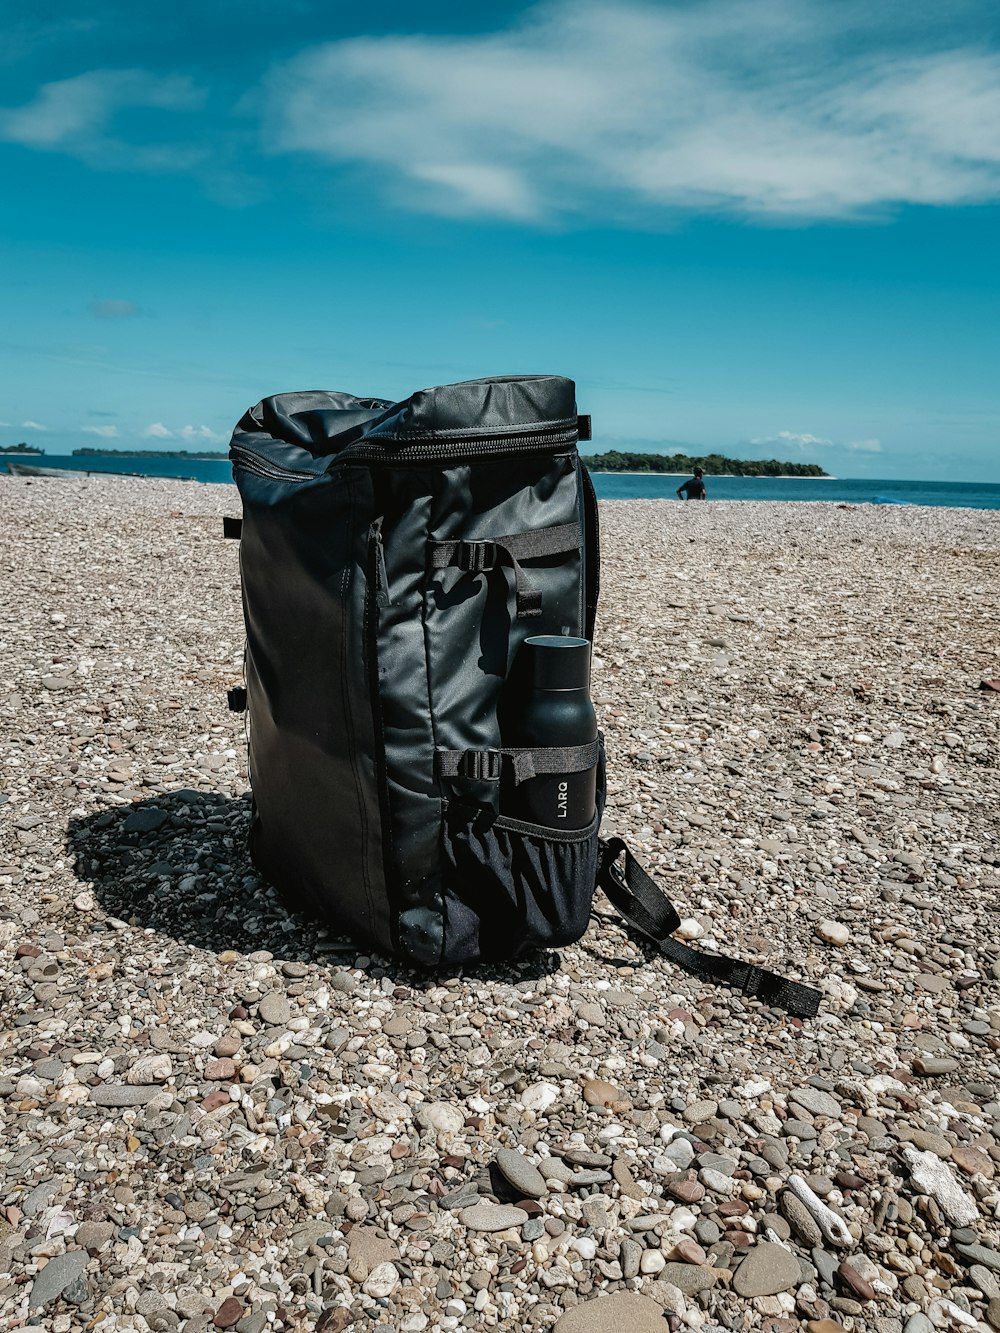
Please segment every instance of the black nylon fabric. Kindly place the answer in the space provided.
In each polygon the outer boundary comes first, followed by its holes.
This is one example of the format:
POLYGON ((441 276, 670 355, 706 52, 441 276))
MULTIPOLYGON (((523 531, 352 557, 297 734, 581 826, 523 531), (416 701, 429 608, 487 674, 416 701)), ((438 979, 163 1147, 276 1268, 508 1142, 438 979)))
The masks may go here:
MULTIPOLYGON (((501 567, 479 573, 452 568, 434 568, 431 552, 437 542, 479 541, 514 532, 578 521, 580 497, 575 459, 564 449, 496 461, 489 459, 441 468, 436 474, 423 550, 424 581, 412 591, 406 615, 422 624, 426 696, 423 704, 432 734, 428 746, 426 734, 386 730, 386 747, 390 768, 401 775, 434 774, 434 750, 476 750, 499 748, 498 703, 522 641, 531 634, 581 634, 583 621, 582 556, 576 549, 528 560, 523 568, 541 597, 540 614, 529 619, 516 617, 516 581, 511 570, 501 567)), ((405 807, 392 808, 393 836, 409 839, 400 886, 400 939, 404 950, 427 964, 450 960, 433 918, 441 919, 440 854, 441 798, 458 799, 495 810, 498 794, 494 783, 456 782, 437 787, 429 797, 408 793, 405 807)), ((413 659, 400 660, 398 680, 384 683, 388 693, 402 698, 414 693, 413 659)), ((393 542, 391 533, 386 544, 391 600, 397 600, 392 572, 393 542)))
MULTIPOLYGON (((424 390, 401 403, 313 390, 267 398, 246 413, 234 432, 230 451, 244 506, 241 556, 248 641, 247 686, 251 728, 251 777, 258 812, 251 845, 256 864, 289 900, 392 952, 427 965, 450 961, 441 833, 446 801, 496 815, 497 784, 464 780, 441 782, 434 769, 436 749, 486 750, 500 746, 496 707, 519 646, 529 633, 582 635, 586 625, 584 504, 576 451, 577 413, 573 383, 559 376, 501 377, 424 390), (433 543, 485 542, 526 533, 516 567, 434 568, 433 543), (518 582, 530 590, 531 616, 518 619, 518 582), (561 541, 533 540, 539 529, 560 529, 561 541)), ((564 855, 549 869, 575 881, 564 855)))
POLYGON ((509 959, 532 949, 558 947, 578 940, 588 928, 597 864, 597 821, 578 838, 552 838, 550 829, 513 825, 480 809, 470 816, 466 807, 447 808, 442 842, 446 885, 443 903, 444 955, 452 965, 483 959, 509 959))
POLYGON ((578 430, 574 383, 570 380, 555 376, 515 376, 490 378, 421 390, 404 402, 393 406, 367 431, 373 439, 402 440, 426 438, 446 439, 450 436, 505 434, 513 430, 527 432, 534 428, 547 428, 558 422, 572 427, 575 438, 578 430))
POLYGON ((455 803, 447 806, 442 830, 443 884, 443 949, 449 963, 459 964, 481 959, 513 958, 533 949, 562 947, 579 939, 588 927, 600 856, 598 833, 606 792, 603 738, 599 740, 596 817, 588 829, 558 831, 455 803))
POLYGON ((246 674, 250 716, 250 772, 257 807, 251 847, 258 866, 294 905, 335 916, 344 926, 388 947, 391 940, 390 914, 384 886, 381 818, 375 779, 376 745, 361 643, 366 595, 367 530, 359 518, 369 502, 370 484, 367 474, 355 471, 330 480, 319 478, 302 483, 272 482, 247 473, 240 477, 245 519, 240 555, 247 634, 246 674), (331 866, 350 865, 352 873, 331 897, 331 866))

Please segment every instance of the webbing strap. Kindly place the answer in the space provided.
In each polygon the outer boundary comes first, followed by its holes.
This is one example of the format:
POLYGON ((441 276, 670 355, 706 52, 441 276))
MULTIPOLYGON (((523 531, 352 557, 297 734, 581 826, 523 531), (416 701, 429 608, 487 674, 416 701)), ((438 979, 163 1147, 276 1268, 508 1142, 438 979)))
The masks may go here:
POLYGON ((732 987, 771 1006, 781 1008, 798 1017, 812 1017, 818 1012, 820 995, 815 989, 781 977, 765 969, 722 955, 708 954, 694 949, 671 937, 681 922, 674 907, 629 851, 620 837, 601 842, 597 882, 624 920, 655 944, 665 956, 690 974, 732 987), (618 866, 618 859, 624 851, 624 866, 618 866))
POLYGON ((488 571, 500 564, 506 565, 513 570, 515 581, 517 618, 524 618, 541 615, 541 593, 530 584, 519 561, 579 550, 581 539, 580 524, 573 523, 484 539, 429 542, 431 567, 436 569, 454 567, 476 574, 488 571))
POLYGON ((507 747, 494 750, 453 750, 439 749, 434 752, 437 779, 469 778, 476 780, 499 781, 504 757, 510 761, 516 785, 540 775, 581 772, 596 766, 599 756, 599 740, 576 746, 527 748, 519 747, 507 747))

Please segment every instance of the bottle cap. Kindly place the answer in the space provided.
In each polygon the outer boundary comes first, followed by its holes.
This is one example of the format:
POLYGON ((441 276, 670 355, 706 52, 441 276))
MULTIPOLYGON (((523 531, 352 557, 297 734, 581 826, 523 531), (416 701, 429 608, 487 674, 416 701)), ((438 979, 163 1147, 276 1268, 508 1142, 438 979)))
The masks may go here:
POLYGON ((529 637, 524 642, 522 651, 527 658, 528 677, 533 688, 547 690, 571 690, 590 689, 590 643, 587 639, 547 635, 529 637))

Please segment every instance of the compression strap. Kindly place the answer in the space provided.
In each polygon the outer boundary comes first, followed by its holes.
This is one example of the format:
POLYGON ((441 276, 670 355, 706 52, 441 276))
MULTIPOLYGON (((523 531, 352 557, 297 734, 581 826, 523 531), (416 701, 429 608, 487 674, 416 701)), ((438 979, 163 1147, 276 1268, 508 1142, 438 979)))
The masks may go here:
POLYGON ((445 780, 464 779, 500 781, 504 757, 510 761, 515 785, 541 775, 581 772, 597 766, 600 751, 599 740, 576 746, 529 747, 507 747, 494 750, 453 750, 439 749, 435 751, 436 778, 445 780))
POLYGON ((541 615, 541 592, 531 586, 521 565, 521 561, 579 550, 582 541, 579 522, 476 540, 436 541, 429 543, 431 567, 436 569, 455 567, 475 575, 491 570, 499 564, 512 568, 515 580, 517 618, 526 618, 541 615))
POLYGON ((724 984, 798 1017, 812 1017, 818 1012, 820 995, 814 988, 787 979, 760 967, 723 955, 709 954, 692 948, 672 937, 681 922, 673 905, 633 856, 619 837, 601 841, 597 882, 618 912, 630 926, 655 944, 664 955, 690 974, 712 982, 724 984), (624 864, 618 864, 624 852, 624 864))

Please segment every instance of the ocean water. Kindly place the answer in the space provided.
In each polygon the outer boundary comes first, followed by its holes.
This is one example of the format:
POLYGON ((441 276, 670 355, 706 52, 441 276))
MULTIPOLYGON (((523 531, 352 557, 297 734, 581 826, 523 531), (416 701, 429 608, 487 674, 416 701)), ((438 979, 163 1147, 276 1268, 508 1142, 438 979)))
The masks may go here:
MULTIPOLYGON (((705 477, 708 500, 764 500, 823 501, 856 504, 889 501, 908 504, 1000 510, 1000 484, 879 479, 849 479, 724 477, 705 477)), ((676 498, 676 489, 685 478, 660 475, 594 474, 595 489, 601 499, 676 498)))
MULTIPOLYGON (((1000 484, 941 481, 787 478, 706 477, 708 500, 770 500, 823 501, 856 504, 884 501, 933 506, 1000 509, 1000 484)), ((230 461, 224 455, 217 459, 47 456, 9 460, 78 471, 123 473, 189 479, 215 483, 232 481, 230 461)), ((670 475, 595 473, 595 489, 600 499, 676 499, 676 489, 684 478, 670 475)), ((1 456, 0 467, 8 460, 1 456)))

